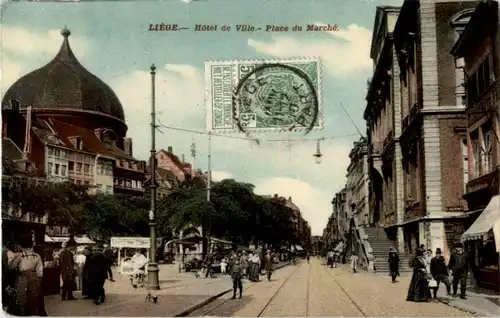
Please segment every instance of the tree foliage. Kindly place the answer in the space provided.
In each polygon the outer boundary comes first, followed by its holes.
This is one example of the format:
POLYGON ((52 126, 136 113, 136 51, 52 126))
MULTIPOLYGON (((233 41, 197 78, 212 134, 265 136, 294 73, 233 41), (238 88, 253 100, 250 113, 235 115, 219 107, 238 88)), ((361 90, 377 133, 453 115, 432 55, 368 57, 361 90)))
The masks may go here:
MULTIPOLYGON (((213 182, 210 191, 210 200, 207 200, 207 192, 205 180, 201 178, 194 178, 176 185, 170 194, 156 203, 156 210, 159 236, 169 238, 173 233, 189 226, 202 226, 209 235, 227 239, 239 244, 260 243, 280 244, 285 243, 299 243, 297 225, 293 222, 294 212, 279 199, 263 197, 255 194, 253 185, 229 179, 218 182, 213 182)), ((4 183, 2 189, 2 203, 20 209, 23 213, 30 212, 40 215, 48 215, 48 225, 66 226, 74 233, 87 233, 93 238, 108 239, 112 236, 149 236, 149 221, 150 199, 148 195, 137 197, 129 197, 117 195, 89 194, 88 187, 67 183, 47 183, 31 186, 4 183)))

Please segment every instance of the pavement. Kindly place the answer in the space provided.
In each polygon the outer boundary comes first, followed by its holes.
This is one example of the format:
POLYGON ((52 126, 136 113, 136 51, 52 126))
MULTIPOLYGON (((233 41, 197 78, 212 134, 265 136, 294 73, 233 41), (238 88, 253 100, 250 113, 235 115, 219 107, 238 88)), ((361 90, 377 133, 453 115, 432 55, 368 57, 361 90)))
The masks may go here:
POLYGON ((375 275, 365 272, 352 274, 348 266, 341 266, 337 268, 327 268, 321 264, 321 260, 312 258, 310 265, 304 261, 295 266, 289 266, 275 273, 272 282, 264 281, 252 284, 244 284, 243 299, 230 299, 231 294, 227 294, 193 312, 189 316, 250 317, 262 316, 271 317, 323 317, 334 316, 357 317, 374 317, 378 316, 399 317, 457 317, 472 316, 471 314, 439 302, 424 303, 406 302, 406 296, 410 280, 410 275, 400 277, 400 282, 393 284, 389 276, 381 275, 375 275))
MULTIPOLYGON (((108 316, 131 317, 144 316, 157 317, 186 315, 190 312, 225 293, 231 290, 232 284, 229 276, 220 275, 214 278, 196 278, 194 273, 179 273, 177 265, 160 265, 160 289, 157 293, 158 297, 158 303, 146 302, 147 289, 143 288, 134 289, 131 285, 128 277, 114 272, 115 282, 106 281, 105 285, 106 293, 106 302, 97 306, 90 300, 83 300, 79 291, 74 294, 78 300, 70 301, 61 301, 59 294, 45 297, 45 306, 49 316, 108 316)), ((287 264, 278 264, 282 266, 287 264)))
POLYGON ((450 306, 454 307, 481 317, 496 317, 500 316, 500 295, 489 292, 476 290, 469 286, 466 293, 466 299, 456 298, 446 295, 446 290, 445 285, 441 284, 438 294, 439 301, 450 306))

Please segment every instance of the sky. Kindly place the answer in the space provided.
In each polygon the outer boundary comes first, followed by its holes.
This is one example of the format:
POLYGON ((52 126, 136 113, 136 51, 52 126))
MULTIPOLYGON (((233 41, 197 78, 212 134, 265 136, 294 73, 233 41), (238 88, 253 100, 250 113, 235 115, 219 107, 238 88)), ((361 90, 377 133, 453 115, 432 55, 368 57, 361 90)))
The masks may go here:
MULTIPOLYGON (((204 62, 213 60, 274 59, 300 57, 319 57, 322 62, 322 76, 324 129, 307 134, 289 132, 259 134, 253 133, 250 137, 259 141, 213 136, 211 146, 211 168, 214 181, 229 178, 254 184, 256 194, 278 194, 292 199, 311 226, 313 234, 320 236, 332 211, 331 199, 345 185, 350 149, 361 133, 366 135, 366 125, 363 119, 367 81, 371 76, 373 68, 369 55, 376 6, 402 4, 403 0, 275 0, 234 0, 96 1, 63 3, 47 2, 8 2, 2 0, 1 53, 1 91, 2 97, 8 87, 23 75, 48 63, 58 51, 62 43, 61 29, 65 26, 71 31, 70 44, 81 64, 105 82, 113 89, 123 105, 129 136, 133 138, 134 157, 147 161, 151 142, 150 131, 151 80, 149 70, 152 63, 156 64, 156 105, 160 127, 156 137, 156 150, 172 146, 174 154, 191 162, 190 147, 193 142, 196 146, 195 168, 208 170, 209 143, 205 125, 205 89, 204 62), (196 32, 192 30, 195 24, 212 24, 223 25, 250 24, 260 27, 268 25, 303 25, 312 24, 337 24, 339 31, 332 32, 196 32), (183 25, 192 29, 175 32, 148 32, 149 25, 162 23, 183 25), (321 164, 315 164, 316 141, 319 137, 323 159, 321 164)), ((246 137, 236 133, 231 137, 246 137)))

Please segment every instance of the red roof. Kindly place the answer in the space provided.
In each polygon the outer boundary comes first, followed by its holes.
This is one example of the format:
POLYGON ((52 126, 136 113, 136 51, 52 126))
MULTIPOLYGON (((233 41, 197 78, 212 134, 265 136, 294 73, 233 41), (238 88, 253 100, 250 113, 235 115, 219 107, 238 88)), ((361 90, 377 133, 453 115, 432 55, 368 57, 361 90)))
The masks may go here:
POLYGON ((70 148, 74 148, 74 147, 70 140, 70 137, 80 137, 83 143, 83 151, 102 155, 111 157, 115 157, 113 153, 109 150, 106 147, 103 143, 95 134, 93 130, 80 127, 76 126, 53 119, 49 119, 49 123, 55 132, 59 134, 59 139, 63 142, 66 147, 70 148))
POLYGON ((162 149, 157 152, 160 153, 160 152, 168 156, 177 167, 181 170, 185 172, 186 172, 186 169, 189 169, 189 172, 187 173, 191 174, 191 164, 187 163, 182 163, 177 156, 163 149, 162 149))

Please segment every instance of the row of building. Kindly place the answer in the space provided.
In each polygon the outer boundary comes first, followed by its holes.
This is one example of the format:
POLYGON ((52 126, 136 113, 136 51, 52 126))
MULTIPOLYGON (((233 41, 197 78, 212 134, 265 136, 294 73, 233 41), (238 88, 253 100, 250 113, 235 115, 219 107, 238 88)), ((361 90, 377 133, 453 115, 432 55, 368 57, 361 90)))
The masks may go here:
POLYGON ((471 266, 476 280, 489 287, 499 288, 500 210, 499 186, 500 182, 500 55, 499 12, 497 1, 483 1, 405 0, 401 7, 377 6, 370 55, 373 62, 373 76, 368 82, 367 103, 364 115, 367 125, 367 138, 355 144, 351 157, 346 188, 337 194, 333 201, 333 213, 324 236, 340 236, 349 229, 348 217, 355 217, 358 226, 383 228, 400 253, 410 254, 422 244, 431 249, 441 248, 447 258, 458 241, 464 241, 471 257, 471 266))

